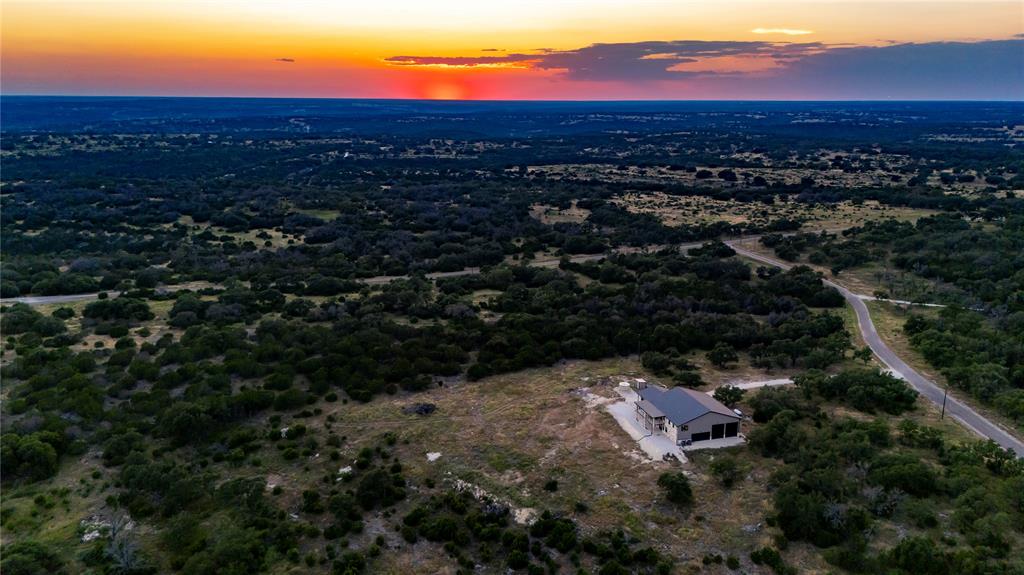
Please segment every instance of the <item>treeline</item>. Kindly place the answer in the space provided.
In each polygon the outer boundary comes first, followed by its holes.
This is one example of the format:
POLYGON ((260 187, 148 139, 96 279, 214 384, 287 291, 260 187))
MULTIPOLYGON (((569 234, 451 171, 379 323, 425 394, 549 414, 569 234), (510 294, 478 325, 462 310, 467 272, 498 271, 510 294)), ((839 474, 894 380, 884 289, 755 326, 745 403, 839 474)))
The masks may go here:
MULTIPOLYGON (((828 416, 821 408, 823 400, 848 405, 860 411, 898 415, 913 407, 914 392, 901 380, 875 371, 847 371, 830 377, 817 372, 796 378, 796 389, 764 388, 750 400, 754 420, 766 423, 749 433, 750 446, 765 456, 780 459, 783 465, 769 478, 774 510, 768 522, 782 532, 772 541, 775 548, 784 549, 793 541, 806 541, 824 550, 824 558, 835 567, 854 573, 892 573, 921 575, 1011 573, 1023 568, 1020 542, 1024 524, 1024 463, 992 442, 950 444, 939 430, 903 418, 893 427, 891 415, 883 418, 828 416), (884 524, 908 533, 902 540, 882 539, 879 529, 884 524)), ((776 550, 769 548, 757 558, 774 565, 776 572, 795 573, 795 569, 784 563, 776 550)))
POLYGON ((976 312, 953 306, 942 309, 935 319, 913 314, 905 321, 904 329, 914 347, 932 365, 939 369, 950 384, 970 394, 985 404, 992 406, 1024 428, 1024 312, 1017 312, 992 321, 976 312))
POLYGON ((872 262, 887 262, 897 269, 959 292, 961 305, 972 307, 985 306, 998 316, 1024 311, 1024 263, 1019 256, 1024 250, 1024 217, 1018 211, 1007 215, 986 211, 983 223, 973 223, 962 214, 943 214, 921 219, 914 223, 891 220, 871 222, 844 231, 839 235, 822 232, 818 234, 798 233, 793 235, 769 234, 760 238, 762 244, 773 249, 778 256, 789 261, 798 261, 805 258, 812 263, 831 267, 834 274, 872 262))
MULTIPOLYGON (((640 353, 679 364, 687 353, 719 346, 747 354, 760 367, 826 367, 842 360, 851 343, 840 317, 810 309, 842 306, 842 297, 806 267, 754 276, 725 246, 711 244, 690 258, 670 250, 655 254, 622 255, 600 265, 603 278, 584 287, 567 271, 520 266, 495 268, 483 274, 439 280, 437 287, 423 279, 399 280, 357 297, 315 301, 236 285, 202 298, 184 291, 158 297, 171 300, 167 323, 182 332, 139 343, 135 336, 150 334, 144 323, 154 318, 147 300, 136 293, 87 303, 79 319, 80 331, 69 332, 65 322, 76 314, 65 307, 46 317, 22 303, 8 308, 2 317, 8 348, 17 354, 1 372, 6 381, 25 383, 12 389, 6 404, 17 422, 33 415, 64 414, 52 421, 59 433, 71 422, 88 431, 103 422, 118 422, 189 445, 263 410, 290 411, 340 396, 366 402, 376 394, 423 390, 441 378, 465 373, 471 380, 573 358, 595 359, 640 353), (99 341, 93 350, 72 352, 68 347, 93 332, 116 338, 112 349, 99 341), (483 288, 497 292, 488 302, 473 303, 471 294, 483 288), (484 321, 483 313, 497 315, 496 321, 484 321)), ((580 272, 592 273, 588 263, 580 272)))

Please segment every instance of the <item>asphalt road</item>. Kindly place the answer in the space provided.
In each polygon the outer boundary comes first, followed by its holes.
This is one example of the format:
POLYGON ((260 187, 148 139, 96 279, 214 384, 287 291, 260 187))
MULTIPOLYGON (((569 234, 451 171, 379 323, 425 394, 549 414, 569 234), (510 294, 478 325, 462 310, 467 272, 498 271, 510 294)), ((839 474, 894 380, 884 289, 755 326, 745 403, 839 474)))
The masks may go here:
MULTIPOLYGON (((837 284, 826 279, 825 283, 837 289, 854 309, 863 339, 881 361, 896 375, 901 377, 923 396, 940 407, 944 403, 944 389, 915 370, 905 362, 883 342, 879 336, 871 318, 863 296, 856 294, 837 284)), ((990 421, 963 403, 951 397, 946 397, 946 414, 980 436, 991 439, 1003 447, 1013 451, 1020 457, 1024 457, 1024 442, 1009 433, 1002 427, 990 421)), ((776 267, 787 269, 793 266, 785 262, 747 250, 740 245, 740 240, 726 241, 737 253, 751 259, 776 267)))

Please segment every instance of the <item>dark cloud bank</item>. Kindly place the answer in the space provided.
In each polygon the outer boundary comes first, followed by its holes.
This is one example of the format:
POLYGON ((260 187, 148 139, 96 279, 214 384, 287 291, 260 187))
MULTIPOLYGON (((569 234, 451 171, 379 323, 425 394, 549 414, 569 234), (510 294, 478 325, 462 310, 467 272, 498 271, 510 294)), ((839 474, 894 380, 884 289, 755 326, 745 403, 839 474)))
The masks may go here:
POLYGON ((641 82, 698 81, 703 89, 720 89, 725 93, 749 91, 750 98, 779 97, 861 99, 1024 99, 1024 39, 971 42, 942 42, 877 46, 841 46, 816 43, 785 43, 754 41, 658 41, 590 45, 576 50, 463 57, 395 56, 387 59, 391 64, 407 66, 433 65, 472 66, 516 64, 536 69, 559 70, 566 79, 581 81, 641 82), (710 61, 706 70, 700 66, 705 60, 723 57, 761 58, 774 60, 781 67, 769 72, 747 73, 719 73, 710 61), (687 64, 688 71, 672 70, 680 64, 687 64))

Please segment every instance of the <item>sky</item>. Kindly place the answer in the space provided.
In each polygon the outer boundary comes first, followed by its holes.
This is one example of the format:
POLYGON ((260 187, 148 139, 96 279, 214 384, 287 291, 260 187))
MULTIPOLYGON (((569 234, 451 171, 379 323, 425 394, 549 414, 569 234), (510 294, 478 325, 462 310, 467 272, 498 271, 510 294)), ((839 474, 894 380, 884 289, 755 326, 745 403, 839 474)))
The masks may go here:
POLYGON ((763 0, 475 0, 0 0, 0 94, 34 94, 564 100, 707 99, 877 100, 886 99, 1024 100, 1024 2, 977 0, 794 0, 782 2, 763 0))

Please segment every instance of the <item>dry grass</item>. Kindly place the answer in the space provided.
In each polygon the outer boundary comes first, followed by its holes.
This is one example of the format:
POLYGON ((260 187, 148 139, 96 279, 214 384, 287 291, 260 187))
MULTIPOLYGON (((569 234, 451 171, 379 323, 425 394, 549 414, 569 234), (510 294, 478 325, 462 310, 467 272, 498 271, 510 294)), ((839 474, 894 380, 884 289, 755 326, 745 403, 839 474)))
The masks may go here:
MULTIPOLYGON (((949 395, 969 406, 984 417, 1006 429, 1022 431, 1018 425, 995 410, 981 403, 976 399, 956 387, 950 386, 944 375, 929 364, 913 347, 903 330, 903 326, 908 316, 905 306, 883 302, 866 302, 879 335, 886 344, 909 365, 921 374, 949 390, 949 395)), ((921 315, 934 316, 938 314, 938 309, 915 307, 913 313, 921 315)))
POLYGON ((737 224, 765 224, 782 218, 799 219, 804 222, 803 231, 835 230, 863 224, 867 222, 891 219, 903 221, 913 221, 937 212, 930 210, 888 206, 870 200, 858 205, 848 201, 826 206, 810 205, 793 201, 777 201, 770 206, 759 202, 743 203, 700 196, 675 196, 657 192, 628 193, 614 201, 633 213, 648 213, 656 215, 667 225, 672 226, 704 224, 721 221, 737 224))
MULTIPOLYGON (((399 440, 393 449, 414 489, 429 478, 443 485, 465 480, 518 509, 552 510, 570 513, 586 533, 622 528, 678 559, 681 573, 693 571, 706 553, 734 554, 749 565, 748 552, 770 540, 762 521, 770 509, 770 497, 764 485, 776 462, 762 459, 743 448, 730 450, 749 471, 748 477, 730 490, 723 489, 707 472, 709 463, 723 452, 698 453, 686 464, 646 461, 631 440, 601 407, 588 406, 580 387, 600 396, 615 397, 614 386, 626 375, 657 380, 642 369, 636 359, 619 358, 595 362, 578 361, 489 378, 477 383, 459 383, 411 396, 384 397, 367 404, 327 404, 321 417, 303 422, 316 433, 328 430, 348 438, 340 463, 317 458, 309 463, 310 470, 296 470, 293 462, 267 461, 266 469, 297 503, 297 490, 324 473, 336 473, 362 446, 375 445, 384 433, 394 433, 399 440), (665 502, 656 483, 659 474, 676 468, 690 475, 698 501, 692 511, 684 514, 665 502), (401 408, 415 402, 434 402, 438 411, 426 417, 401 414, 401 408), (543 484, 552 478, 560 482, 557 492, 544 491, 543 484), (578 500, 590 507, 586 514, 571 511, 578 500), (432 463, 425 456, 432 451, 442 455, 432 463), (333 425, 326 421, 328 414, 337 418, 333 425)), ((426 560, 434 572, 450 572, 454 568, 436 552, 419 545, 389 554, 381 572, 397 572, 426 560)), ((807 572, 826 572, 820 557, 812 553, 799 559, 807 572)), ((737 370, 707 376, 710 382, 734 378, 747 371, 737 370)))
MULTIPOLYGON (((898 168, 906 163, 908 157, 889 155, 885 159, 891 169, 849 172, 826 165, 808 163, 799 167, 793 164, 775 165, 765 156, 746 158, 763 165, 755 167, 730 167, 738 176, 739 182, 730 182, 714 177, 702 180, 696 179, 696 171, 706 169, 717 175, 724 167, 695 166, 695 171, 671 170, 661 167, 627 166, 623 169, 614 164, 566 164, 529 166, 530 174, 543 174, 550 179, 569 179, 697 185, 710 188, 733 188, 745 186, 744 180, 762 176, 769 182, 780 182, 788 184, 799 184, 803 178, 812 178, 816 183, 836 187, 887 187, 905 185, 908 176, 898 173, 898 168), (899 176, 899 181, 893 181, 893 176, 899 176)), ((822 159, 832 158, 837 151, 822 151, 822 159)), ((745 159, 740 155, 734 156, 730 154, 722 160, 745 159)))
POLYGON ((563 210, 553 206, 541 204, 535 204, 531 206, 531 216, 545 224, 549 225, 566 222, 571 223, 581 223, 585 221, 590 214, 589 210, 577 207, 575 199, 570 208, 563 210))

